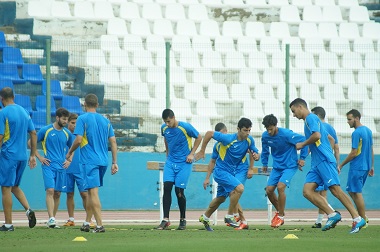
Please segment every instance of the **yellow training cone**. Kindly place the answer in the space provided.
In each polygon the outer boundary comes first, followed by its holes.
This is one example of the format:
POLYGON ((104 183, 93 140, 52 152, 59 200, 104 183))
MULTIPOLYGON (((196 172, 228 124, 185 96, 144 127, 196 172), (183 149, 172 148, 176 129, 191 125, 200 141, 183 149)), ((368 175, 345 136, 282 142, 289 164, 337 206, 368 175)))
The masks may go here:
POLYGON ((71 241, 87 241, 87 239, 82 236, 78 237, 77 237, 71 241))
POLYGON ((296 235, 292 234, 289 234, 287 235, 282 239, 299 239, 296 235))

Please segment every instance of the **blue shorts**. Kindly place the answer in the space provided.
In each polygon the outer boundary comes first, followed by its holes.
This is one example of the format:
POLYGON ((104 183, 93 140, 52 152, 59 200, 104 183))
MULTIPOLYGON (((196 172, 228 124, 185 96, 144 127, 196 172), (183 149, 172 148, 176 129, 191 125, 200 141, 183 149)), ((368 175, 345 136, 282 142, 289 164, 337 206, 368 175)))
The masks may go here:
POLYGON ((64 170, 58 170, 54 168, 51 168, 47 166, 43 166, 42 169, 45 190, 53 188, 55 191, 66 192, 66 179, 67 181, 66 175, 66 171, 64 170))
POLYGON ((291 181, 291 180, 297 171, 298 168, 296 166, 295 168, 281 169, 273 168, 268 179, 267 185, 270 186, 278 186, 276 185, 280 182, 284 183, 288 188, 291 181))
POLYGON ((19 186, 21 181, 22 176, 24 172, 27 162, 28 161, 20 161, 10 160, 0 156, 0 185, 8 187, 9 186, 19 186))
POLYGON ((244 186, 247 179, 248 168, 244 169, 240 169, 236 171, 235 172, 235 176, 244 186))
POLYGON ((214 179, 218 184, 218 189, 220 185, 223 189, 224 189, 228 196, 230 192, 232 192, 238 185, 242 184, 235 176, 224 170, 215 168, 213 174, 214 172, 214 179))
POLYGON ((362 193, 362 189, 365 183, 368 176, 369 171, 367 170, 355 170, 349 169, 347 183, 346 190, 347 192, 358 193, 362 193))
POLYGON ((324 185, 326 189, 327 188, 334 185, 340 185, 340 181, 338 175, 337 169, 336 162, 333 162, 323 161, 316 166, 312 167, 306 176, 305 184, 308 183, 315 183, 318 185, 324 185))
POLYGON ((168 160, 165 163, 164 169, 163 180, 165 182, 174 182, 174 183, 176 187, 185 189, 187 186, 190 175, 192 171, 192 163, 183 162, 181 163, 175 163, 168 160))
POLYGON ((324 191, 329 190, 327 189, 329 188, 324 185, 318 185, 318 187, 314 190, 317 192, 324 191))
POLYGON ((84 179, 85 183, 84 188, 86 190, 94 188, 103 186, 103 180, 105 173, 107 169, 107 166, 102 166, 90 164, 80 164, 82 165, 81 170, 84 171, 84 179))
POLYGON ((218 184, 217 188, 217 192, 216 197, 222 197, 227 198, 229 195, 228 191, 227 193, 226 191, 223 186, 222 186, 218 184))
POLYGON ((79 192, 85 192, 85 185, 84 174, 82 173, 66 173, 67 178, 66 185, 67 183, 66 191, 67 193, 71 193, 74 192, 75 186, 75 184, 76 182, 79 192))

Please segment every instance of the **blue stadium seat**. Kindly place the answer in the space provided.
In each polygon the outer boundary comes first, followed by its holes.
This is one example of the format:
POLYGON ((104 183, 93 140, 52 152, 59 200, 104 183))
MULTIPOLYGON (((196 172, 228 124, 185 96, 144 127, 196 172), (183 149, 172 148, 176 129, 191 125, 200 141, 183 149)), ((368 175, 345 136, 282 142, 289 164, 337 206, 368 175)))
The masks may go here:
MULTIPOLYGON (((63 94, 61 89, 60 82, 59 80, 51 80, 50 83, 50 93, 52 97, 56 100, 62 100, 63 94)), ((46 95, 46 81, 45 79, 42 83, 42 89, 43 95, 46 95)))
POLYGON ((70 113, 75 113, 79 115, 83 114, 83 110, 80 102, 79 97, 75 96, 63 96, 62 101, 62 107, 67 109, 70 113))
POLYGON ((40 67, 40 65, 36 64, 24 64, 23 66, 22 77, 27 81, 28 81, 33 84, 42 84, 42 83, 44 80, 40 67))
POLYGON ((43 127, 47 125, 47 120, 46 111, 33 111, 31 116, 34 126, 37 131, 43 127))
POLYGON ((0 31, 0 50, 6 47, 8 47, 7 42, 6 43, 4 32, 0 31))
POLYGON ((26 95, 22 95, 19 94, 15 95, 15 103, 21 106, 26 109, 29 113, 31 115, 32 115, 33 109, 32 110, 32 105, 30 97, 26 95))
POLYGON ((13 64, 9 64, 3 63, 1 64, 0 65, 0 80, 13 80, 11 81, 15 84, 21 84, 25 83, 25 80, 21 79, 19 74, 18 71, 17 65, 13 64))
POLYGON ((10 47, 7 47, 3 48, 3 62, 9 64, 15 64, 19 67, 21 67, 24 63, 21 52, 22 51, 18 48, 10 47))
MULTIPOLYGON (((36 110, 39 111, 47 113, 46 112, 47 108, 46 99, 47 101, 46 96, 42 95, 38 95, 36 98, 36 110)), ((55 116, 56 108, 54 99, 51 95, 51 107, 50 105, 51 115, 54 116, 55 116)))
POLYGON ((8 87, 12 88, 12 89, 15 93, 14 89, 14 86, 12 80, 1 80, 0 78, 0 90, 4 88, 4 87, 8 87))

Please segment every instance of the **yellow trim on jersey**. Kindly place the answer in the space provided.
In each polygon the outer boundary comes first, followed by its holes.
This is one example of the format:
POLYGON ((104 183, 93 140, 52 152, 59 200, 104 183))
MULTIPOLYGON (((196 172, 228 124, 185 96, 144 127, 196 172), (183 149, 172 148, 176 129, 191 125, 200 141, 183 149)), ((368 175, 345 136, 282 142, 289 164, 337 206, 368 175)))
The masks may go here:
POLYGON ((8 119, 7 117, 5 124, 5 128, 4 133, 3 142, 5 142, 10 139, 10 132, 8 119))
POLYGON ((362 150, 362 140, 364 139, 360 138, 357 151, 356 156, 359 156, 361 154, 362 150))
POLYGON ((224 160, 224 159, 226 155, 227 149, 231 146, 232 146, 234 142, 237 142, 237 140, 232 141, 230 144, 226 145, 223 145, 221 144, 219 152, 219 155, 222 160, 224 160))
POLYGON ((46 157, 47 154, 46 143, 46 142, 49 132, 51 132, 54 128, 52 127, 50 128, 45 132, 44 139, 42 142, 43 151, 46 157))
POLYGON ((184 134, 186 138, 188 145, 190 151, 192 148, 192 139, 187 133, 186 129, 181 126, 178 126, 178 127, 184 134))
POLYGON ((80 144, 81 149, 82 148, 88 144, 88 139, 87 138, 86 131, 85 129, 82 140, 80 144))

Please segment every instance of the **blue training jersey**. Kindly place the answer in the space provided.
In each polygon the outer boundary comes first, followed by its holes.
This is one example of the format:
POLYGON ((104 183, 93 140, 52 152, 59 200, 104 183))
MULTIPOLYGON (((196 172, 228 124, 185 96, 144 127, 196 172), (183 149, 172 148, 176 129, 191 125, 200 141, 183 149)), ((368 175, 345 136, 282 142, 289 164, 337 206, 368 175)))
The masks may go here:
MULTIPOLYGON (((75 174, 79 174, 81 173, 80 168, 80 148, 77 148, 74 153, 73 158, 72 156, 72 161, 70 165, 66 170, 66 173, 75 174)), ((73 140, 75 137, 76 136, 73 136, 73 140)))
MULTIPOLYGON (((53 124, 45 126, 40 129, 37 134, 37 142, 41 142, 45 158, 49 159, 50 163, 49 167, 53 169, 58 169, 56 170, 64 169, 63 164, 65 160, 66 155, 73 142, 73 136, 67 128, 63 128, 60 130, 54 128, 53 124)), ((41 167, 46 167, 43 163, 41 167)))
POLYGON ((327 130, 328 134, 332 136, 334 138, 335 142, 335 144, 338 144, 338 139, 335 129, 329 124, 325 122, 323 122, 323 125, 326 130, 327 130))
POLYGON ((77 120, 76 127, 74 131, 74 135, 79 135, 83 137, 80 146, 80 163, 84 164, 88 164, 100 166, 108 166, 108 144, 109 138, 115 136, 113 128, 109 120, 103 116, 95 112, 87 112, 87 113, 80 115, 77 120))
POLYGON ((217 141, 221 143, 219 151, 219 155, 216 161, 215 169, 222 169, 234 175, 235 170, 241 162, 245 163, 246 155, 248 150, 258 153, 259 152, 255 145, 254 140, 252 136, 248 136, 247 140, 238 140, 237 133, 230 134, 226 134, 218 132, 214 132, 213 138, 217 141))
POLYGON ((172 162, 179 163, 186 162, 186 158, 190 153, 192 149, 192 138, 198 138, 199 132, 190 124, 186 122, 178 121, 178 126, 174 128, 171 128, 164 124, 161 127, 161 135, 164 136, 168 146, 168 154, 167 159, 172 162))
POLYGON ((1 148, 1 155, 7 159, 19 161, 24 161, 28 159, 27 148, 27 136, 28 132, 34 131, 35 129, 30 116, 28 112, 22 107, 16 104, 8 105, 0 111, 0 134, 3 135, 3 140, 1 148))
MULTIPOLYGON (((222 145, 220 142, 218 142, 214 144, 213 151, 211 157, 211 158, 215 160, 217 159, 219 155, 219 151, 222 145)), ((246 156, 245 156, 238 165, 236 169, 237 170, 241 170, 248 169, 249 165, 248 157, 247 159, 246 156)))
POLYGON ((311 154, 311 166, 314 167, 323 161, 336 162, 330 143, 328 139, 328 133, 320 120, 315 114, 311 113, 305 118, 304 132, 307 140, 314 132, 319 132, 321 136, 319 140, 314 143, 309 145, 310 150, 311 154))
POLYGON ((352 149, 356 149, 357 151, 355 158, 351 160, 350 165, 350 169, 357 170, 370 170, 372 165, 372 148, 373 144, 372 131, 367 127, 363 125, 355 129, 353 133, 352 134, 352 149))
MULTIPOLYGON (((262 137, 262 148, 261 159, 263 166, 268 166, 268 159, 271 152, 272 155, 273 163, 273 167, 279 169, 292 169, 298 167, 298 155, 295 146, 297 143, 305 141, 306 139, 305 137, 290 130, 285 128, 278 128, 278 133, 271 137, 267 131, 263 132, 262 137)), ((301 149, 300 155, 300 159, 304 160, 308 154, 308 146, 301 149)))

